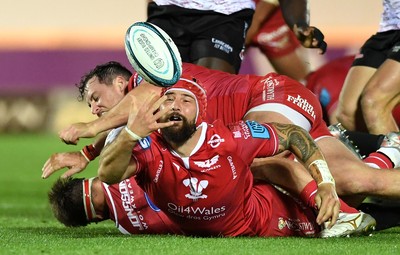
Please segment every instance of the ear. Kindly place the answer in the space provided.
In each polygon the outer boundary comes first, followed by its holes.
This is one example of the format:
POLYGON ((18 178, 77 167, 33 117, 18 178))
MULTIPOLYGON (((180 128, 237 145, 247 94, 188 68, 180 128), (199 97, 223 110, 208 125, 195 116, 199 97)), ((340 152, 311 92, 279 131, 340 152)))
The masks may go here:
POLYGON ((126 88, 128 84, 128 82, 125 78, 121 76, 117 76, 114 80, 114 85, 118 86, 118 90, 119 89, 121 93, 124 93, 126 88))

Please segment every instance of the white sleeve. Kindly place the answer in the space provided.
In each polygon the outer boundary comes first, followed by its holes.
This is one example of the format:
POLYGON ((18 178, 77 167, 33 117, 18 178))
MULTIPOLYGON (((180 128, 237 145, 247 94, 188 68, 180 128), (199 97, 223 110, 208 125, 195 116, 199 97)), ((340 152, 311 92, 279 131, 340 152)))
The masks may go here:
POLYGON ((106 146, 115 140, 118 135, 125 126, 121 126, 121 127, 116 128, 110 131, 106 138, 104 146, 106 146))

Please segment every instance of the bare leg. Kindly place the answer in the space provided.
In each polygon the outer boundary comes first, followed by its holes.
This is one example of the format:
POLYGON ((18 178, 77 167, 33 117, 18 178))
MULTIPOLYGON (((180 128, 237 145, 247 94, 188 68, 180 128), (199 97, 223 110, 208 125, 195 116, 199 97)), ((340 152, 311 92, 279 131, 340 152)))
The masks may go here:
MULTIPOLYGON (((333 177, 335 178, 338 195, 342 197, 353 196, 362 197, 357 201, 350 204, 356 207, 364 196, 378 196, 395 199, 400 199, 400 170, 382 170, 369 167, 363 161, 359 159, 344 145, 340 141, 333 137, 327 137, 317 141, 318 146, 320 147, 325 157, 333 177)), ((279 113, 271 112, 250 112, 244 119, 255 120, 261 122, 276 122, 294 124, 288 119, 279 113)))
POLYGON ((367 131, 364 123, 362 119, 361 111, 359 108, 359 100, 362 92, 367 83, 374 73, 375 73, 376 69, 374 68, 362 66, 356 66, 350 68, 339 97, 337 111, 337 118, 347 130, 354 131, 354 130, 363 131, 367 131))
POLYGON ((395 131, 400 131, 392 115, 392 111, 400 101, 400 63, 391 59, 387 59, 379 68, 369 81, 361 96, 361 104, 364 118, 369 132, 375 134, 386 134, 395 131))

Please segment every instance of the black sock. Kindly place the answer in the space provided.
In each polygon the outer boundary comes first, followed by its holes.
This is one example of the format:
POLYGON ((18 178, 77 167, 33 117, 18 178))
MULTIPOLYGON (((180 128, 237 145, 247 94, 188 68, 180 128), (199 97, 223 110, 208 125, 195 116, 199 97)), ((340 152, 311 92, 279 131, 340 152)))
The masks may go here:
POLYGON ((361 156, 366 156, 373 152, 376 152, 380 147, 383 140, 385 136, 383 135, 375 135, 363 132, 353 131, 345 131, 346 135, 348 135, 350 140, 352 141, 354 145, 356 145, 360 152, 361 156))

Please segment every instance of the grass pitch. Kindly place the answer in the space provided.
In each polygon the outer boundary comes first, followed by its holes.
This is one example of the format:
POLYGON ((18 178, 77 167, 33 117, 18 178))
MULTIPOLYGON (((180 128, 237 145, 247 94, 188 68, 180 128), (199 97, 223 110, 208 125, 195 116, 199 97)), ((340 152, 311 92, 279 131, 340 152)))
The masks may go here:
MULTIPOLYGON (((328 239, 284 238, 199 238, 168 236, 125 236, 119 233, 111 221, 104 222, 81 228, 67 228, 56 221, 51 212, 47 202, 47 193, 51 185, 60 174, 58 173, 46 180, 41 179, 41 168, 49 156, 55 152, 79 150, 84 144, 91 142, 83 140, 78 147, 65 145, 54 135, 42 134, 36 135, 0 135, 0 160, 1 164, 0 177, 0 254, 192 254, 324 254, 381 254, 400 254, 400 228, 394 228, 375 233, 370 237, 328 239)), ((96 174, 97 161, 94 161, 82 176, 88 177, 96 174)))

